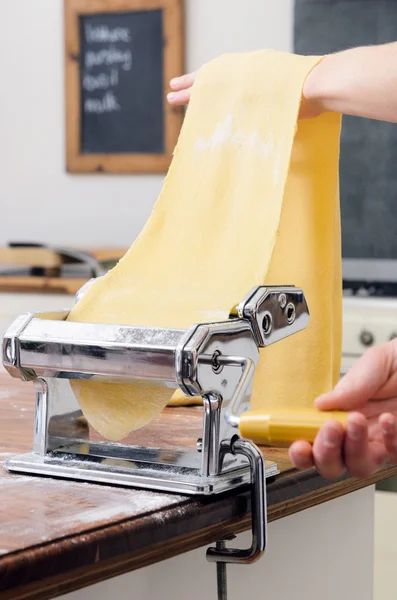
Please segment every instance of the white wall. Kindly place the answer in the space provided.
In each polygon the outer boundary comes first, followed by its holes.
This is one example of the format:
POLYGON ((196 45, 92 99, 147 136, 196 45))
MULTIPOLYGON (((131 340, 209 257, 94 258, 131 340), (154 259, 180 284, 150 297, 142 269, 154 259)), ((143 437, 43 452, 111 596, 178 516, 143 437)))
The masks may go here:
MULTIPOLYGON (((64 114, 63 29, 62 0, 0 0, 0 39, 0 245, 10 240, 33 240, 72 245, 130 245, 147 218, 161 188, 162 176, 125 176, 69 175, 64 170, 64 114)), ((290 50, 292 38, 292 0, 186 0, 187 69, 191 71, 218 54, 230 51, 243 51, 267 47, 290 50)))

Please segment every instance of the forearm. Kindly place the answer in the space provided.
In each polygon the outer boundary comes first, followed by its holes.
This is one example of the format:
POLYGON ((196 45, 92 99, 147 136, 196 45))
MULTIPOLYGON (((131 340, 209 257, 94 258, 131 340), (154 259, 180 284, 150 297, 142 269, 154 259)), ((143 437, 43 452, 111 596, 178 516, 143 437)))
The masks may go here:
POLYGON ((317 65, 309 75, 304 85, 303 94, 308 113, 339 112, 346 114, 393 122, 397 122, 397 41, 393 43, 377 46, 355 48, 327 56, 317 65))

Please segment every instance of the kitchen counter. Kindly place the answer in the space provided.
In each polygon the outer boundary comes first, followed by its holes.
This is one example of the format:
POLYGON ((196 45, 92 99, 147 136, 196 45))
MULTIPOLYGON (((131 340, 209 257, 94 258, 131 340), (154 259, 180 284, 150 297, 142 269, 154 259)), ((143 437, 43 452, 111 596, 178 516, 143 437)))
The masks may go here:
MULTIPOLYGON (((201 500, 184 496, 8 473, 2 465, 9 455, 31 450, 34 412, 34 392, 32 384, 19 382, 4 374, 0 374, 1 420, 0 425, 0 599, 46 599, 167 559, 211 543, 217 539, 250 529, 250 504, 248 491, 225 494, 219 497, 201 500)), ((332 482, 325 480, 314 470, 298 472, 291 467, 286 449, 265 449, 266 458, 277 462, 281 473, 267 488, 269 523, 333 499, 397 474, 397 467, 386 467, 367 479, 358 480, 347 476, 332 482)), ((168 435, 178 435, 181 416, 184 423, 195 423, 200 417, 197 408, 166 409, 168 435)))

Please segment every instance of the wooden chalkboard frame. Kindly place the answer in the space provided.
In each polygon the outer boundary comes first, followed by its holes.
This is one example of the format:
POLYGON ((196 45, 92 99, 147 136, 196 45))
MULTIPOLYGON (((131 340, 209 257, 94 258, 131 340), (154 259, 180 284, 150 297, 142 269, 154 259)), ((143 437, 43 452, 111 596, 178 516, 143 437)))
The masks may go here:
POLYGON ((164 99, 168 90, 170 79, 184 72, 184 25, 183 0, 64 0, 65 29, 66 117, 66 167, 68 172, 76 173, 93 172, 116 173, 163 173, 168 169, 183 119, 184 111, 182 107, 172 107, 164 101, 164 134, 165 148, 162 154, 137 153, 105 154, 82 154, 81 149, 81 118, 80 47, 79 20, 81 16, 105 13, 129 12, 162 9, 164 38, 165 37, 163 66, 164 84, 164 99))

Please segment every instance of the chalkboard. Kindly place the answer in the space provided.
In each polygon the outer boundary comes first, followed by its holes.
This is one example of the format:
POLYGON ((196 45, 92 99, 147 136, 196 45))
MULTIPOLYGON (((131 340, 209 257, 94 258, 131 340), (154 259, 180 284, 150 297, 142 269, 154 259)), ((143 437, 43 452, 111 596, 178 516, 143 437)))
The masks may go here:
POLYGON ((162 10, 127 13, 94 15, 81 17, 80 21, 81 49, 80 53, 82 130, 81 148, 83 153, 121 153, 125 152, 150 153, 164 153, 163 68, 163 49, 162 10))
POLYGON ((183 72, 181 2, 177 0, 71 0, 66 0, 67 102, 68 134, 67 147, 68 171, 137 172, 164 171, 168 168, 183 116, 183 111, 167 106, 166 97, 170 78, 183 72))
MULTIPOLYGON (((341 144, 340 175, 342 225, 342 249, 344 258, 365 259, 397 259, 397 125, 353 117, 343 117, 341 144)), ((397 23, 397 0, 295 0, 295 51, 300 54, 326 54, 351 47, 389 42, 396 39, 397 23)))

